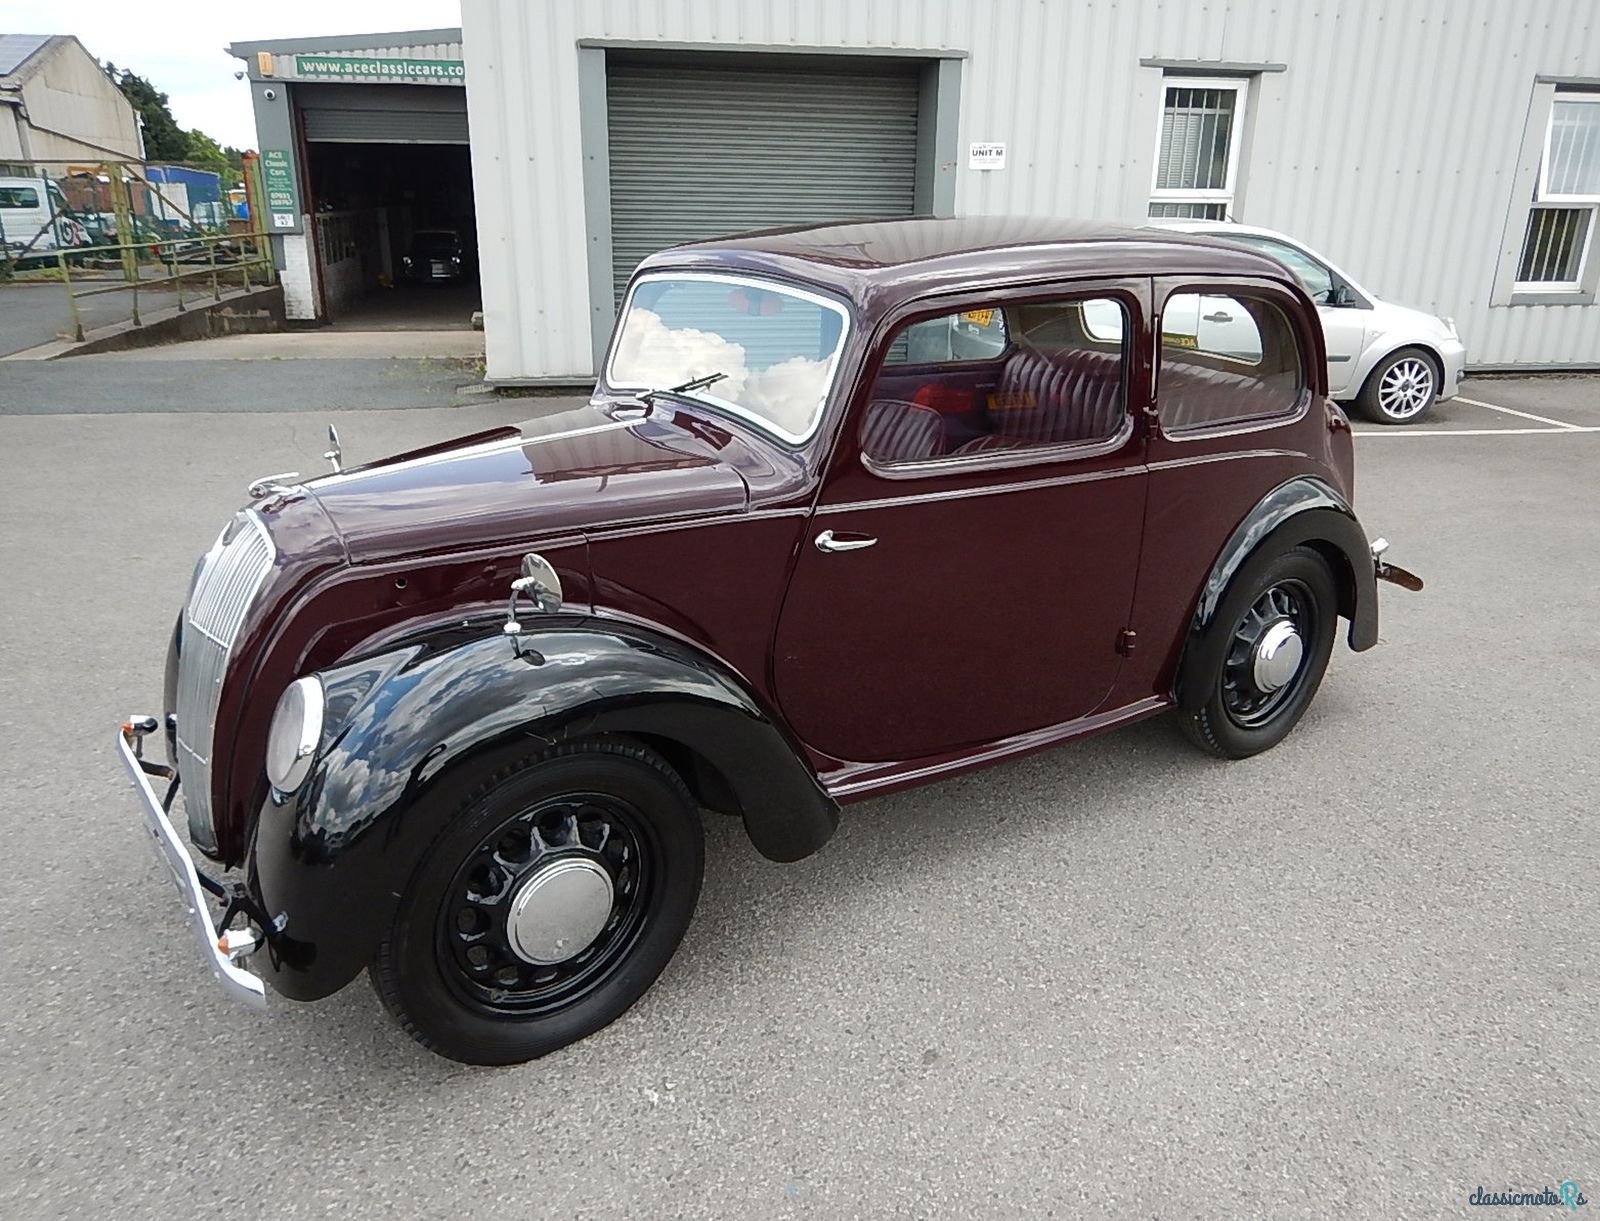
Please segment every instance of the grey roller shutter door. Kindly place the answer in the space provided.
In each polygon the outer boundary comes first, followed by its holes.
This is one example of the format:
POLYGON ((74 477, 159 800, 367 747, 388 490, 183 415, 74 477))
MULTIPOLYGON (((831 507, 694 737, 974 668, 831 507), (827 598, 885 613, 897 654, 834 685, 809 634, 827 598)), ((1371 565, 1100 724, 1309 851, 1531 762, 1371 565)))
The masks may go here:
POLYGON ((465 144, 469 143, 465 90, 459 87, 422 85, 298 83, 291 86, 306 139, 312 142, 465 144))
POLYGON ((918 66, 879 63, 777 68, 724 68, 669 64, 611 63, 608 72, 609 148, 614 282, 618 299, 640 259, 674 244, 774 226, 911 215, 914 209, 919 83, 918 66))
POLYGON ((314 142, 394 143, 434 143, 465 144, 469 143, 466 111, 412 111, 381 109, 328 109, 307 107, 302 112, 306 140, 314 142))

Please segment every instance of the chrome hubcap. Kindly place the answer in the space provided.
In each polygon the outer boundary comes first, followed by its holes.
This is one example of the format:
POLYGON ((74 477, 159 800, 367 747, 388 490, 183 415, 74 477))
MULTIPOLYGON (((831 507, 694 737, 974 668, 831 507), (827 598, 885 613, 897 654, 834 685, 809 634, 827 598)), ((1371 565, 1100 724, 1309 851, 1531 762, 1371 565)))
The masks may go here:
POLYGON ((1434 373, 1427 361, 1417 357, 1408 357, 1396 363, 1383 374, 1378 387, 1378 404, 1387 416, 1397 419, 1403 419, 1418 414, 1431 403, 1434 393, 1434 373))
POLYGON ((609 872, 596 861, 585 857, 561 857, 535 870, 521 885, 513 898, 507 914, 507 937, 513 951, 523 960, 534 965, 552 965, 564 962, 585 950, 602 932, 612 912, 616 892, 609 872))
POLYGON ((1290 578, 1263 591, 1236 625, 1224 663, 1221 683, 1224 708, 1232 722, 1246 729, 1268 724, 1284 708, 1292 704, 1306 677, 1308 642, 1318 641, 1323 627, 1316 600, 1302 581, 1290 578))
POLYGON ((1294 623, 1282 618, 1269 626, 1254 647, 1252 658, 1252 675, 1256 688, 1263 693, 1275 692, 1290 682, 1299 669, 1304 653, 1303 643, 1294 623))

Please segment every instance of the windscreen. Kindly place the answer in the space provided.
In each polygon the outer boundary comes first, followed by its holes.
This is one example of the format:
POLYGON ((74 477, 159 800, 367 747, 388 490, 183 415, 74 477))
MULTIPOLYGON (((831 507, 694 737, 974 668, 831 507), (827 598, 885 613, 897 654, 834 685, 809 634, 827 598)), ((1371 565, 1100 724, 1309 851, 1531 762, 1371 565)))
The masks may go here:
POLYGON ((784 440, 798 444, 814 432, 832 384, 847 323, 845 307, 818 294, 752 278, 686 273, 645 277, 636 283, 628 300, 607 371, 607 381, 614 390, 669 390, 699 381, 706 384, 682 391, 694 398, 743 416, 784 440))

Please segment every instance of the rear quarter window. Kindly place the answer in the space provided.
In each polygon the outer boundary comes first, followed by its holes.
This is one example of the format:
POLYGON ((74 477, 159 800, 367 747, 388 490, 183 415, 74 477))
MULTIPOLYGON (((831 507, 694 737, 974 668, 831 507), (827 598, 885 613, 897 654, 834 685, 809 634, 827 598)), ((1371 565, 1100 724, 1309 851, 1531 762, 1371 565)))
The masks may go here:
POLYGON ((1003 310, 997 308, 983 308, 924 320, 904 327, 884 357, 885 364, 906 364, 917 365, 992 360, 1004 353, 1010 343, 1003 310))
POLYGON ((1274 302, 1248 293, 1221 292, 1175 293, 1168 297, 1162 312, 1158 407, 1164 432, 1181 433, 1246 422, 1265 421, 1297 412, 1305 389, 1304 362, 1296 332, 1285 312, 1274 302))

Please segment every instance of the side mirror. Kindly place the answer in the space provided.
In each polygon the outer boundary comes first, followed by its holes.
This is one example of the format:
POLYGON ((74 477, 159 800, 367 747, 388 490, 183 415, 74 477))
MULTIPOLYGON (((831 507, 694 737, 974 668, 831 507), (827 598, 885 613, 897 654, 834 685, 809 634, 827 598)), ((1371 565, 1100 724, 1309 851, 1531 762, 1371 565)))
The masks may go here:
POLYGON ((550 614, 559 610, 563 601, 563 592, 561 583, 551 563, 539 554, 530 552, 524 555, 521 564, 521 578, 513 584, 522 586, 523 591, 529 593, 540 613, 550 614))
POLYGON ((1353 290, 1346 284, 1339 282, 1335 282, 1330 292, 1328 302, 1331 306, 1343 308, 1355 305, 1356 301, 1353 290))
POLYGON ((536 613, 553 614, 560 610, 563 603, 563 592, 560 580, 550 562, 539 554, 530 552, 523 557, 521 566, 522 576, 512 582, 506 622, 502 627, 503 634, 515 636, 522 632, 522 625, 517 617, 517 604, 519 596, 526 596, 532 602, 536 613))

